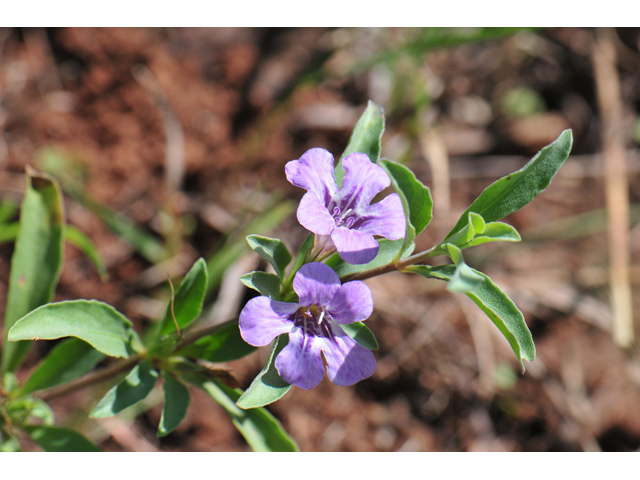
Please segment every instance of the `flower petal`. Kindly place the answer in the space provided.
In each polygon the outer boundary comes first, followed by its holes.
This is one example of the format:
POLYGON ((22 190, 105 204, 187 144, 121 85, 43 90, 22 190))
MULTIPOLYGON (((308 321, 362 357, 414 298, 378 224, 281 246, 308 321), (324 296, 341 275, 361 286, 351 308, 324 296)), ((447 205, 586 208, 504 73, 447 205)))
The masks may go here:
POLYGON ((276 358, 275 365, 280 375, 287 383, 292 384, 304 389, 310 389, 319 384, 322 379, 324 373, 324 369, 321 356, 321 341, 319 337, 311 336, 305 336, 300 328, 294 327, 289 334, 289 343, 280 353, 276 358))
POLYGON ((406 220, 401 200, 397 193, 393 193, 385 198, 381 201, 366 208, 354 227, 360 232, 375 235, 380 235, 392 240, 398 240, 405 237, 406 229, 406 220))
POLYGON ((373 300, 371 291, 367 285, 361 281, 351 281, 342 285, 332 300, 327 306, 327 311, 335 321, 341 324, 347 324, 367 319, 373 311, 373 300))
POLYGON ((286 176, 289 182, 296 186, 303 188, 313 193, 327 205, 332 196, 337 191, 337 186, 334 173, 334 159, 330 152, 324 149, 318 148, 313 148, 304 153, 299 160, 294 160, 287 163, 285 167, 286 176))
POLYGON ((327 374, 330 380, 335 384, 339 386, 349 386, 371 376, 375 370, 376 362, 373 352, 358 344, 341 330, 340 327, 334 324, 333 330, 334 334, 334 339, 323 338, 322 347, 325 357, 327 365, 327 374))
POLYGON ((288 303, 272 300, 265 296, 261 296, 252 299, 248 302, 241 312, 239 318, 239 325, 242 338, 248 343, 254 346, 263 346, 268 344, 277 336, 284 333, 288 333, 293 327, 293 321, 289 318, 300 306, 293 303, 288 303))
POLYGON ((340 192, 341 204, 342 208, 361 208, 367 206, 379 192, 390 185, 390 179, 387 173, 379 166, 371 162, 368 156, 362 153, 352 153, 343 159, 343 163, 345 174, 340 192))
POLYGON ((379 248, 378 244, 370 233, 363 233, 355 229, 351 229, 344 227, 337 227, 331 232, 331 237, 336 247, 341 258, 345 261, 351 264, 364 264, 373 260, 376 256, 379 248))
POLYGON ((293 289, 298 294, 300 301, 300 305, 309 306, 313 305, 324 306, 329 303, 340 288, 341 284, 338 276, 333 269, 322 263, 309 263, 301 267, 296 274, 293 281, 293 289))
POLYGON ((335 222, 322 200, 317 197, 313 192, 308 192, 301 199, 297 212, 297 218, 301 225, 308 230, 318 235, 329 235, 335 227, 335 222))

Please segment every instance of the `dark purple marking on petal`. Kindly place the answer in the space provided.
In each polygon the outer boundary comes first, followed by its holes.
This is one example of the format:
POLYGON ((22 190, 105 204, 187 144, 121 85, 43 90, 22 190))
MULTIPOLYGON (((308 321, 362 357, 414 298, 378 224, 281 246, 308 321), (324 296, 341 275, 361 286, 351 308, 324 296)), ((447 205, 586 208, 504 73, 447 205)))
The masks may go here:
POLYGON ((322 263, 309 263, 301 267, 296 274, 293 281, 293 289, 298 294, 300 305, 307 306, 315 305, 324 306, 329 303, 335 294, 339 289, 341 284, 338 276, 333 269, 322 263))
POLYGON ((406 229, 406 220, 401 200, 397 193, 393 193, 377 203, 369 206, 365 208, 362 214, 355 224, 355 228, 360 232, 375 235, 380 235, 392 240, 398 240, 405 237, 406 229))
POLYGON ((239 318, 239 325, 242 338, 251 345, 256 346, 263 346, 268 344, 276 337, 281 334, 289 332, 293 327, 293 316, 299 307, 299 305, 292 303, 288 303, 272 300, 265 296, 261 296, 252 299, 247 303, 241 312, 239 318))
POLYGON ((313 148, 304 153, 299 160, 294 160, 287 163, 285 167, 286 176, 289 182, 296 186, 303 188, 314 194, 327 205, 337 188, 334 172, 334 159, 330 152, 324 149, 318 148, 313 148))
POLYGON ((336 227, 331 234, 332 239, 335 244, 341 258, 345 261, 351 264, 364 264, 373 260, 377 255, 379 246, 371 234, 367 233, 362 233, 355 229, 349 229, 345 227, 336 227))
POLYGON ((327 365, 327 374, 330 380, 335 384, 341 386, 349 386, 371 376, 375 370, 376 362, 373 352, 358 344, 336 325, 333 329, 334 335, 332 339, 322 338, 322 350, 324 353, 327 365))
POLYGON ((335 227, 335 222, 333 217, 329 212, 322 200, 317 197, 314 193, 308 191, 302 198, 297 211, 297 218, 301 225, 308 230, 318 235, 329 235, 335 227))
POLYGON ((321 337, 309 336, 305 336, 300 328, 294 327, 289 334, 289 343, 280 353, 277 357, 275 363, 276 368, 281 377, 288 383, 304 389, 310 389, 318 385, 322 379, 324 373, 324 369, 321 356, 321 337))
POLYGON ((362 153, 353 153, 343 159, 343 163, 345 174, 341 189, 339 194, 341 199, 339 207, 343 210, 347 208, 357 209, 367 206, 379 192, 390 185, 390 179, 387 173, 379 166, 371 162, 368 156, 362 153))
POLYGON ((371 291, 365 283, 360 281, 353 281, 343 284, 326 308, 327 313, 339 324, 347 324, 364 320, 368 318, 373 311, 373 299, 371 291))

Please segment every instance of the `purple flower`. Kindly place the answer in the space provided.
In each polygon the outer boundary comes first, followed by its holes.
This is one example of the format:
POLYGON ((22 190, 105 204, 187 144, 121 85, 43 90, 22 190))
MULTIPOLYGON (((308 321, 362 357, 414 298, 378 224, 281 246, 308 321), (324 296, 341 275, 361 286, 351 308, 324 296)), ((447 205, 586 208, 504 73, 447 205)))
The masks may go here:
POLYGON ((372 352, 357 343, 343 331, 340 325, 364 320, 369 317, 373 309, 372 293, 362 281, 352 281, 341 285, 338 275, 329 267, 320 263, 309 263, 301 267, 294 277, 293 287, 299 298, 299 303, 289 303, 272 300, 265 296, 253 298, 246 305, 239 316, 239 324, 242 337, 251 345, 262 346, 269 344, 276 336, 289 333, 289 343, 276 358, 275 365, 281 377, 288 383, 307 389, 313 388, 322 380, 324 371, 321 351, 326 361, 328 378, 335 384, 342 386, 352 385, 372 375, 375 369, 376 362, 372 352))
POLYGON ((390 185, 389 176, 381 167, 371 162, 366 154, 353 153, 344 158, 343 165, 345 172, 342 188, 338 188, 334 175, 333 156, 326 150, 319 148, 309 149, 299 160, 289 161, 285 168, 287 179, 293 184, 307 190, 301 201, 297 211, 297 217, 302 226, 318 235, 330 235, 342 259, 351 264, 364 264, 374 259, 378 251, 378 244, 372 235, 380 235, 392 240, 397 240, 405 237, 406 223, 402 203, 397 193, 391 194, 378 203, 370 205, 375 195, 390 185))

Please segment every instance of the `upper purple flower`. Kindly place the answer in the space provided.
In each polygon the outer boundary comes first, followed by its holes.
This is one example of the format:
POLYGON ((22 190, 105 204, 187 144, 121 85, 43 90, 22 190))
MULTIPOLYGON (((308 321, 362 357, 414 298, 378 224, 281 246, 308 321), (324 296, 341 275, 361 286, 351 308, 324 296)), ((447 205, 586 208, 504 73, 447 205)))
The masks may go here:
POLYGON ((371 162, 366 154, 352 153, 343 159, 344 175, 342 187, 338 188, 334 174, 334 159, 329 151, 319 148, 309 149, 299 160, 289 161, 285 168, 287 179, 293 184, 307 190, 301 201, 297 211, 298 221, 308 230, 318 235, 330 235, 342 259, 351 264, 364 264, 374 259, 378 251, 378 243, 374 240, 373 235, 380 235, 392 240, 404 239, 406 226, 405 216, 400 198, 395 192, 376 204, 370 205, 374 196, 390 185, 389 176, 381 167, 371 162))
POLYGON ((309 263, 301 267, 294 277, 293 287, 299 298, 299 303, 289 303, 272 300, 265 296, 252 298, 242 310, 239 320, 241 334, 245 341, 254 346, 268 345, 277 335, 289 333, 289 343, 277 356, 275 365, 281 377, 288 383, 307 389, 313 388, 322 380, 324 371, 321 353, 323 351, 327 366, 327 375, 334 384, 342 386, 352 385, 372 375, 375 369, 376 362, 372 352, 357 343, 343 331, 340 325, 364 320, 369 317, 373 309, 372 293, 362 281, 352 281, 341 285, 338 275, 329 267, 320 263, 309 263))

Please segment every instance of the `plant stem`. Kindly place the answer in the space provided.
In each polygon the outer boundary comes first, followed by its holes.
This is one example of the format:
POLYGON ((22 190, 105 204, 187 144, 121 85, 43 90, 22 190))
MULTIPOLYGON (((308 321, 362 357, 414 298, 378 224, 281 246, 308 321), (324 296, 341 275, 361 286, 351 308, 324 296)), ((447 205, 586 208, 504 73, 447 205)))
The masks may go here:
MULTIPOLYGON (((75 390, 108 380, 133 367, 146 356, 146 352, 133 355, 126 359, 120 360, 99 371, 92 372, 82 377, 70 382, 52 387, 33 394, 45 401, 68 393, 75 390)), ((174 347, 173 352, 177 352, 192 343, 208 335, 212 334, 234 322, 234 318, 221 323, 200 329, 185 335, 179 343, 174 347)))
POLYGON ((407 267, 418 263, 430 258, 440 255, 444 253, 437 245, 432 248, 411 256, 401 261, 391 263, 360 272, 349 274, 342 277, 340 279, 343 283, 348 281, 357 280, 363 280, 396 270, 401 271, 407 267))

